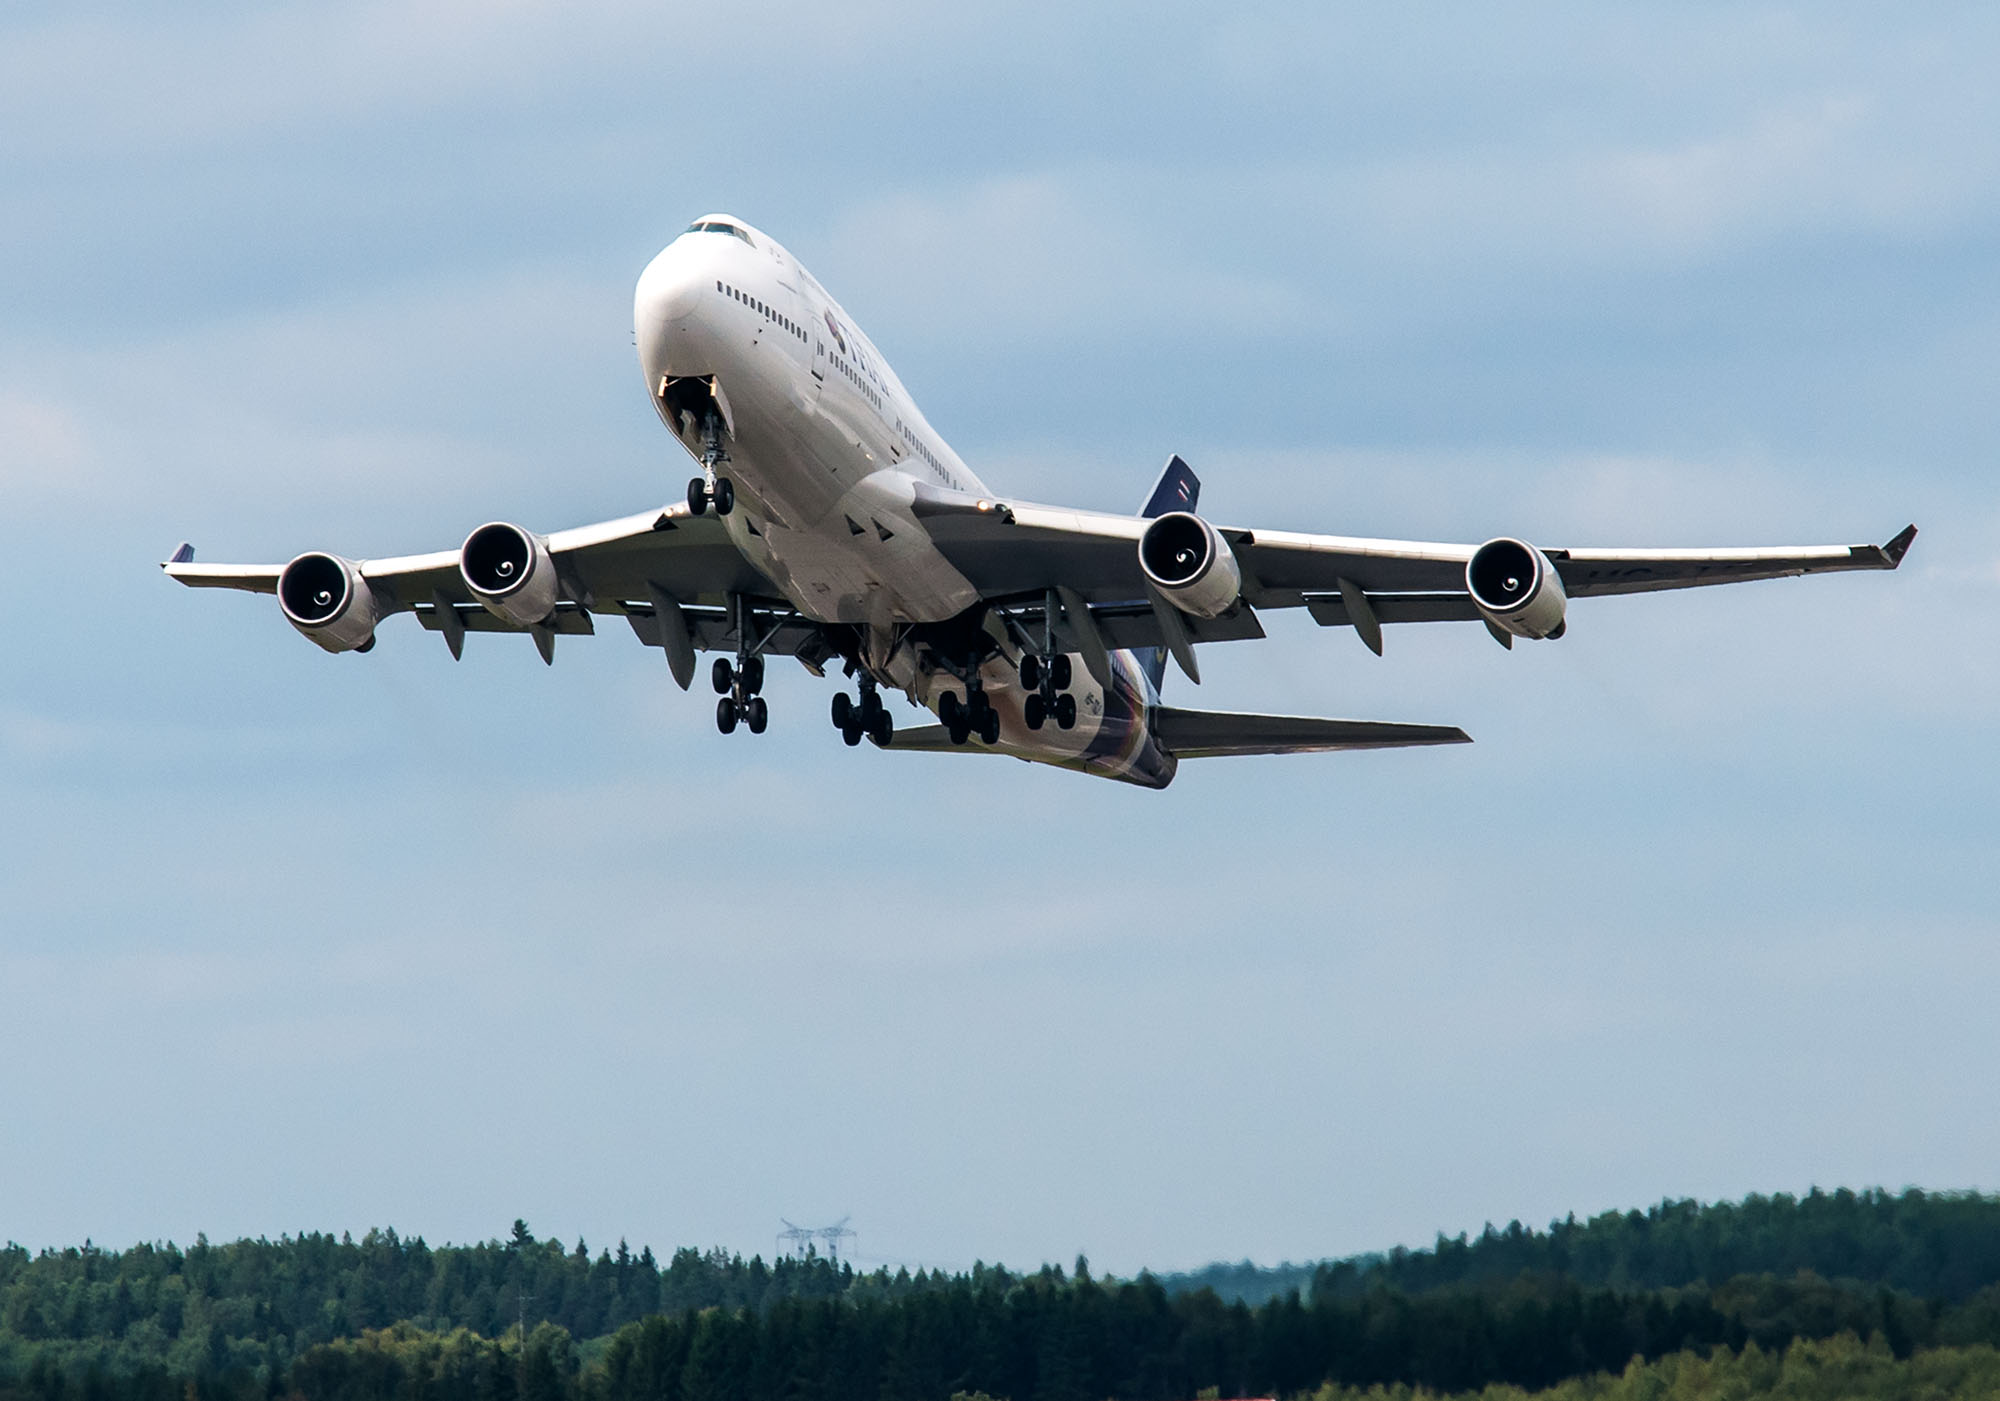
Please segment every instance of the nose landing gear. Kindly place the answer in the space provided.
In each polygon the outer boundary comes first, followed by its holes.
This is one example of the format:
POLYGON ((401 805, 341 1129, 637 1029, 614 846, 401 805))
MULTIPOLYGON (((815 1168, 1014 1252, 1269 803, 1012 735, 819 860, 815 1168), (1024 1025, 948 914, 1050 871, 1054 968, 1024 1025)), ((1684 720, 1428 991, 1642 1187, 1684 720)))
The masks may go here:
POLYGON ((711 410, 703 420, 703 475, 690 479, 687 498, 691 514, 702 515, 712 503, 718 516, 728 516, 733 509, 735 495, 732 483, 726 476, 718 475, 720 467, 729 460, 721 439, 722 422, 719 415, 711 410))

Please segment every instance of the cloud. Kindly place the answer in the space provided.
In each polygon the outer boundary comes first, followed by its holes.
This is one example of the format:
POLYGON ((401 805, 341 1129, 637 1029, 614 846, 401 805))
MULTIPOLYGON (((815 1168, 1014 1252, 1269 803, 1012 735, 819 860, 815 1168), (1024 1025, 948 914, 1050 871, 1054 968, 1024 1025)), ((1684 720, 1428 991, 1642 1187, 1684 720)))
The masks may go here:
POLYGON ((69 407, 56 399, 0 388, 0 499, 15 505, 55 497, 73 496, 86 489, 95 478, 96 466, 83 423, 69 407))
POLYGON ((979 180, 970 186, 859 201, 845 210, 826 238, 826 261, 838 286, 860 285, 843 295, 913 340, 960 336, 959 327, 977 326, 980 343, 1026 349, 1054 335, 1101 341, 1160 326, 1179 336, 1196 327, 1209 336, 1246 336, 1277 324, 1293 306, 1297 294, 1278 277, 1246 272, 1225 261, 1198 260, 1139 221, 1115 192, 1127 183, 1120 172, 1070 168, 979 180))

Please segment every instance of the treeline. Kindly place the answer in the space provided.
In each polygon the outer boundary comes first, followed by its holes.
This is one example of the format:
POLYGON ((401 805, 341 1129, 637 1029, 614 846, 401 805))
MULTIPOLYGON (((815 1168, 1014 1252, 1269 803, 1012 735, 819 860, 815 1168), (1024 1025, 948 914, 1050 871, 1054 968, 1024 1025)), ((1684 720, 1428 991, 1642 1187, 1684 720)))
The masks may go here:
POLYGON ((1536 1277, 1413 1295, 1382 1289, 1355 1299, 1281 1300, 1255 1310, 1202 1293, 1171 1295, 1154 1279, 1108 1283, 1050 1268, 1021 1279, 993 1273, 906 1295, 780 1300, 764 1311, 716 1308, 647 1318, 583 1346, 552 1324, 494 1339, 459 1330, 443 1333, 405 1324, 303 1349, 284 1369, 239 1364, 180 1378, 159 1367, 122 1377, 76 1356, 39 1355, 0 1400, 94 1401, 97 1396, 234 1401, 293 1394, 319 1401, 936 1401, 963 1393, 1025 1401, 1180 1401, 1203 1394, 1306 1396, 1318 1389, 1331 1401, 1374 1387, 1458 1394, 1501 1385, 1524 1393, 1669 1357, 1767 1359, 1804 1339, 1888 1363, 2000 1342, 2000 1287, 1958 1305, 1937 1305, 1905 1295, 1801 1277, 1747 1277, 1717 1288, 1625 1292, 1536 1277))
POLYGON ((1536 1387, 1690 1349, 1782 1348, 1795 1339, 1878 1338, 1891 1353, 2000 1342, 2000 1198, 1914 1192, 1765 1197, 1705 1208, 1682 1202, 1529 1232, 1518 1227, 1318 1268, 1308 1289, 1277 1292, 1255 1307, 1156 1278, 1096 1281, 1081 1260, 1074 1272, 863 1273, 822 1259, 776 1261, 682 1249, 663 1265, 651 1253, 540 1241, 519 1221, 510 1240, 440 1247, 377 1230, 358 1241, 319 1234, 217 1245, 0 1252, 0 1398, 134 1395, 411 1397, 525 1401, 527 1397, 652 1398, 656 1401, 938 1401, 960 1390, 1023 1401, 1178 1401, 1213 1386, 1226 1395, 1306 1393, 1319 1386, 1536 1387))
POLYGON ((1756 1274, 1816 1273, 1824 1277, 1864 1280, 1923 1295, 1959 1299, 2000 1280, 2000 1198, 1974 1193, 1815 1191, 1802 1195, 1753 1195, 1736 1204, 1668 1200, 1646 1211, 1608 1212, 1580 1221, 1573 1216, 1538 1231, 1515 1221, 1500 1229, 1489 1224, 1479 1235, 1438 1236, 1434 1246, 1318 1263, 1258 1267, 1246 1261, 1160 1277, 1171 1290, 1211 1289, 1224 1299, 1259 1304, 1292 1291, 1354 1294, 1377 1286, 1415 1292, 1464 1283, 1508 1279, 1525 1272, 1563 1274, 1581 1283, 1631 1288, 1666 1288, 1756 1274))
POLYGON ((281 1341, 294 1349, 408 1321, 436 1331, 463 1328, 492 1337, 522 1321, 555 1323, 576 1337, 600 1336, 647 1315, 711 1308, 762 1310, 779 1298, 836 1297, 917 1287, 909 1277, 869 1276, 821 1258, 746 1261, 739 1255, 681 1249, 663 1266, 647 1247, 634 1254, 623 1241, 592 1256, 586 1244, 538 1239, 518 1220, 510 1240, 437 1247, 378 1229, 359 1240, 317 1233, 210 1245, 204 1237, 183 1251, 170 1243, 110 1251, 91 1246, 31 1254, 11 1242, 0 1254, 0 1342, 127 1340, 154 1354, 164 1351, 187 1363, 225 1356, 236 1343, 281 1341))
POLYGON ((1745 1274, 1814 1273, 1826 1278, 1863 1280, 1914 1293, 1957 1301, 2000 1280, 2000 1197, 1971 1193, 1814 1191, 1802 1197, 1753 1195, 1738 1203, 1664 1202, 1648 1211, 1610 1212, 1579 1222, 1572 1216, 1541 1231, 1526 1229, 1517 1221, 1498 1231, 1490 1225, 1476 1238, 1439 1236, 1433 1248, 1329 1263, 1315 1271, 1313 1289, 1348 1294, 1379 1286, 1414 1292, 1475 1281, 1508 1279, 1523 1273, 1558 1273, 1582 1283, 1631 1288, 1664 1288, 1699 1282, 1717 1283, 1745 1274))

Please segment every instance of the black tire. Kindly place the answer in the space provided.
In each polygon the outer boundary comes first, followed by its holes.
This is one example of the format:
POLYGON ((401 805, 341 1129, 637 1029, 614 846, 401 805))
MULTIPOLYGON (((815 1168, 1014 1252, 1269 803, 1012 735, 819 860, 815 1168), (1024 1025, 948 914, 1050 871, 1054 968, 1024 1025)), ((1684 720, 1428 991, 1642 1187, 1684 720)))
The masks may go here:
POLYGON ((728 695, 735 683, 735 670, 727 658, 716 658, 712 665, 711 676, 713 689, 719 695, 728 695))
POLYGON ((947 723, 948 735, 953 745, 961 746, 967 743, 971 731, 962 713, 947 723))
POLYGON ((1059 654, 1050 661, 1050 678, 1053 688, 1058 691, 1068 691, 1073 679, 1073 671, 1070 657, 1066 654, 1059 654))
POLYGON ((999 713, 989 706, 985 714, 980 733, 983 742, 989 746, 997 744, 1000 736, 1001 725, 999 713))
POLYGON ((869 729, 869 737, 879 748, 888 748, 894 732, 893 716, 885 709, 879 709, 869 729))
POLYGON ((724 696, 718 702, 716 712, 716 721, 719 732, 725 735, 735 732, 739 719, 738 707, 730 697, 724 696))
POLYGON ((1038 731, 1042 728, 1047 717, 1047 704, 1039 692, 1027 696, 1024 705, 1024 721, 1029 730, 1038 731))
POLYGON ((703 478, 695 477, 690 480, 687 491, 687 500, 691 514, 698 516, 705 514, 709 503, 708 489, 703 478))
POLYGON ((755 695, 761 692, 765 677, 765 665, 763 656, 753 656, 746 658, 738 673, 745 695, 755 695))
POLYGON ((1074 695, 1066 693, 1057 698, 1054 705, 1054 714, 1060 728, 1067 731, 1075 727, 1077 716, 1077 707, 1074 695))
POLYGON ((858 709, 863 725, 872 728, 877 717, 886 712, 878 690, 868 689, 862 692, 858 709))
POLYGON ((854 718, 855 706, 849 694, 843 691, 838 693, 832 698, 831 713, 834 727, 845 730, 854 718))
POLYGON ((745 704, 747 728, 754 735, 760 735, 765 732, 768 722, 768 704, 762 696, 754 696, 745 704))
POLYGON ((850 723, 842 728, 842 737, 845 744, 851 747, 858 746, 863 736, 863 728, 857 723, 850 721, 850 723))
POLYGON ((986 726, 987 718, 993 712, 990 700, 983 691, 975 691, 970 698, 967 709, 969 720, 972 728, 983 733, 986 726))
POLYGON ((1020 685, 1024 690, 1032 692, 1040 690, 1042 669, 1041 659, 1033 653, 1023 654, 1020 660, 1018 670, 1020 685))
POLYGON ((718 477, 712 494, 716 511, 719 516, 727 516, 732 512, 735 501, 734 487, 728 478, 718 477))
POLYGON ((959 720, 963 718, 965 709, 959 695, 955 692, 946 691, 940 696, 936 709, 940 721, 950 728, 955 728, 959 720))

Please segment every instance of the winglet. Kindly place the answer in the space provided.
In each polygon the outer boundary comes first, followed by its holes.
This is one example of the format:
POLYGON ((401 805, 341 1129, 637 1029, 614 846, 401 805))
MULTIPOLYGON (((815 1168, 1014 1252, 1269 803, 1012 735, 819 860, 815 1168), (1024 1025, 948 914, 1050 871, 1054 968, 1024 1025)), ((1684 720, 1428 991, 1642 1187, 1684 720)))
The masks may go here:
POLYGON ((185 564, 194 561, 194 549, 190 542, 183 541, 173 553, 169 560, 162 564, 163 569, 171 564, 185 564))
POLYGON ((1887 560, 1889 569, 1897 568, 1909 549, 1918 532, 1916 524, 1910 524, 1882 547, 1882 551, 1887 560))

